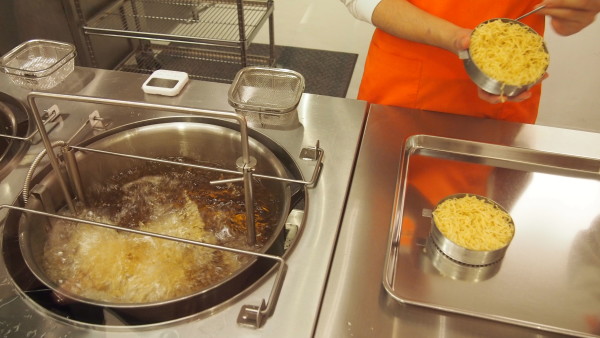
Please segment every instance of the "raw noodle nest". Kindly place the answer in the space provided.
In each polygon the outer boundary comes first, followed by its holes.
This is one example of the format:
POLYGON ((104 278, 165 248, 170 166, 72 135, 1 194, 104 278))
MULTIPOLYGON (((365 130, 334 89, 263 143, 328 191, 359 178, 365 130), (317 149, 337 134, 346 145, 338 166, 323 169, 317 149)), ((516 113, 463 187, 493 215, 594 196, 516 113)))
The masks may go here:
POLYGON ((521 86, 532 84, 538 81, 546 71, 549 63, 549 56, 542 37, 526 25, 502 19, 495 19, 481 24, 472 32, 469 52, 472 60, 485 75, 506 85, 521 86))
POLYGON ((434 221, 437 227, 444 236, 451 241, 467 249, 481 251, 490 251, 500 249, 508 245, 514 235, 514 225, 512 219, 509 214, 496 205, 473 195, 468 195, 458 198, 450 198, 437 205, 433 213, 434 221))

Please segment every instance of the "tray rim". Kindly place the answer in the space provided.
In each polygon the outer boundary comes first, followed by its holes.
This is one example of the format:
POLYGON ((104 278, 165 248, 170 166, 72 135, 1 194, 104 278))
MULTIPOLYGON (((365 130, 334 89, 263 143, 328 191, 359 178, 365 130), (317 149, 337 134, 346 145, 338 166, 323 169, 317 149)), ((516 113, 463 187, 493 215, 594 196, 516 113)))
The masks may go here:
MULTIPOLYGON (((438 305, 404 297, 396 294, 391 281, 396 277, 398 243, 401 235, 401 228, 404 212, 404 203, 406 195, 406 182, 410 156, 417 154, 422 150, 430 150, 435 152, 451 154, 463 158, 474 157, 485 158, 492 163, 503 162, 515 162, 498 156, 478 156, 466 151, 454 151, 440 147, 426 146, 429 140, 452 142, 457 142, 476 147, 478 146, 489 147, 493 149, 507 149, 528 154, 543 154, 552 160, 563 159, 577 160, 596 165, 586 171, 571 167, 566 168, 558 166, 546 165, 537 166, 546 170, 539 170, 535 172, 552 174, 563 173, 570 174, 560 176, 574 176, 578 178, 589 178, 600 180, 600 158, 576 155, 537 149, 533 147, 526 147, 503 144, 499 144, 426 134, 415 134, 406 136, 400 155, 401 161, 394 196, 393 209, 387 241, 382 279, 383 286, 387 294, 399 303, 406 304, 463 315, 536 329, 554 333, 585 337, 598 337, 593 334, 585 332, 503 316, 462 309, 452 306, 438 305)), ((527 167, 536 166, 535 162, 523 161, 521 164, 527 167)), ((439 156, 429 156, 439 158, 448 158, 439 156)))

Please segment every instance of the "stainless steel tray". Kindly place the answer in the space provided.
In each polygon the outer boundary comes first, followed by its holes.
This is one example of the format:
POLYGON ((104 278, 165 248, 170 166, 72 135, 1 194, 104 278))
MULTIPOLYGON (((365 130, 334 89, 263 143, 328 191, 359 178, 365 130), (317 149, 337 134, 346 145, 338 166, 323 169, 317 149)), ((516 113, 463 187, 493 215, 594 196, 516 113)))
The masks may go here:
POLYGON ((600 322, 600 159, 575 157, 571 155, 424 135, 418 135, 408 138, 403 153, 403 165, 397 188, 397 211, 392 224, 386 254, 383 284, 388 293, 399 302, 571 335, 594 336, 600 322), (506 208, 514 219, 516 230, 514 239, 501 263, 484 267, 476 267, 456 264, 427 244, 430 227, 430 212, 437 199, 448 193, 480 193, 494 200, 506 208))

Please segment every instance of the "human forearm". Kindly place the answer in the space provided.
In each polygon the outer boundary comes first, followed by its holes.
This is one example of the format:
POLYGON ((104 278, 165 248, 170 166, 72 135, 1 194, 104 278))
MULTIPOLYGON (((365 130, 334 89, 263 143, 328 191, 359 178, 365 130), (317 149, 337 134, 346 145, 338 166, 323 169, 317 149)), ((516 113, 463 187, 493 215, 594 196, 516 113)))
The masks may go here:
POLYGON ((460 27, 440 18, 430 14, 418 8, 412 4, 404 0, 382 0, 375 9, 372 16, 372 21, 375 26, 390 34, 400 38, 441 48, 449 51, 455 53, 467 47, 470 30, 465 28, 460 27))

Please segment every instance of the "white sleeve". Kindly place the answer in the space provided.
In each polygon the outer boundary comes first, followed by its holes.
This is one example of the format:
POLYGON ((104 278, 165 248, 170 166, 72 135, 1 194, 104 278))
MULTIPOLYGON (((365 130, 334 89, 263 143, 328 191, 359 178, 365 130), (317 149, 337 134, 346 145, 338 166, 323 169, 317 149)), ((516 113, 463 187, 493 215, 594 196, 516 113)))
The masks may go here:
POLYGON ((360 20, 367 22, 372 24, 371 18, 375 8, 381 0, 341 0, 345 5, 353 16, 360 20))

